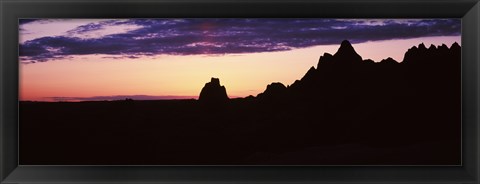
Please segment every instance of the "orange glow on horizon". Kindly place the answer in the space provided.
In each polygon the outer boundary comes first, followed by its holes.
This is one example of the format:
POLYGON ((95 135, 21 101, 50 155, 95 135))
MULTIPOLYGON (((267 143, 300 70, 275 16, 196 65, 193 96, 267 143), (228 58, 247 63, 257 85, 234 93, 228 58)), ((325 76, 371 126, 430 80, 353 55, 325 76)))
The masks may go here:
MULTIPOLYGON (((30 64, 20 64, 20 100, 49 101, 48 97, 82 97, 128 95, 175 96, 188 96, 197 97, 205 83, 210 81, 211 77, 219 78, 222 85, 226 87, 229 98, 237 97, 254 96, 264 91, 267 85, 273 82, 280 82, 286 85, 291 85, 296 79, 301 79, 311 66, 316 66, 319 58, 325 52, 334 54, 340 45, 325 45, 287 51, 244 54, 212 55, 196 55, 180 56, 164 55, 145 57, 134 59, 125 58, 121 59, 105 58, 109 55, 86 55, 74 56, 70 59, 55 60, 30 64)), ((411 47, 420 43, 424 42, 427 47, 431 44, 438 45, 445 43, 448 47, 454 42, 460 43, 460 36, 451 37, 435 37, 369 42, 352 45, 364 59, 372 59, 377 62, 388 57, 401 61, 405 52, 411 47)))

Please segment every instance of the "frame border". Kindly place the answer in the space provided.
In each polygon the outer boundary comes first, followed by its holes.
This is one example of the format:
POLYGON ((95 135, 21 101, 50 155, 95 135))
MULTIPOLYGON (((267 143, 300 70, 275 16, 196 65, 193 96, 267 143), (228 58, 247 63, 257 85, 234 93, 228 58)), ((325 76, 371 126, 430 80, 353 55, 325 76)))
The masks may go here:
POLYGON ((479 95, 480 29, 480 0, 322 0, 207 0, 47 0, 0 0, 0 160, 0 183, 152 183, 294 183, 453 183, 478 184, 480 176, 479 141, 479 95), (438 18, 446 17, 453 18, 462 18, 462 146, 463 166, 344 166, 340 167, 328 166, 197 166, 193 167, 185 166, 26 166, 18 165, 18 18, 155 18, 158 17, 313 17, 336 18, 438 18))

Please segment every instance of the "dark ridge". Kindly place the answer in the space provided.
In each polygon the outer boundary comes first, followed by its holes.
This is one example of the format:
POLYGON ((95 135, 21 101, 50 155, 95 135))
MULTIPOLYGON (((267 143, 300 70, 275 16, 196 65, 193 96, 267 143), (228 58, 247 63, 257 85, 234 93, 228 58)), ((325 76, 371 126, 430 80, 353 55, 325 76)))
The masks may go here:
POLYGON ((301 80, 314 80, 312 79, 316 77, 316 74, 317 70, 312 66, 307 72, 301 80))
MULTIPOLYGON (((293 84, 286 86, 280 83, 273 83, 267 86, 266 90, 255 97, 264 101, 272 101, 276 100, 285 101, 294 101, 300 99, 318 101, 329 101, 331 96, 344 96, 343 99, 356 98, 362 98, 359 94, 372 98, 377 92, 397 88, 395 92, 390 91, 386 94, 406 93, 405 94, 411 93, 407 89, 413 86, 401 86, 409 84, 419 88, 421 84, 415 84, 424 79, 428 78, 426 73, 432 73, 442 75, 441 79, 450 81, 457 77, 455 72, 459 71, 460 64, 454 62, 460 60, 460 45, 456 42, 449 48, 444 44, 438 47, 432 44, 428 48, 422 43, 409 49, 406 53, 403 61, 399 62, 390 57, 384 59, 377 63, 370 59, 362 60, 361 56, 357 54, 355 50, 348 40, 343 40, 337 52, 333 55, 325 53, 320 57, 316 68, 312 66, 300 80, 296 80, 293 84), (435 68, 434 72, 430 71, 435 68)), ((206 84, 200 95, 200 101, 225 101, 227 98, 224 86, 220 86, 218 79, 212 78, 211 82, 206 84)), ((431 83, 433 81, 423 81, 431 83)))
POLYGON ((362 60, 362 57, 358 55, 352 45, 347 41, 343 41, 337 52, 333 55, 325 53, 320 57, 316 69, 312 66, 301 79, 296 81, 285 89, 279 90, 282 95, 276 94, 273 90, 267 92, 268 88, 259 97, 271 99, 280 99, 273 96, 283 96, 282 101, 290 101, 296 103, 303 103, 299 101, 309 101, 309 103, 317 103, 319 107, 328 104, 335 104, 329 107, 336 106, 341 102, 348 103, 355 101, 367 104, 377 104, 371 110, 381 106, 385 102, 380 101, 376 101, 379 93, 389 98, 397 97, 400 98, 408 98, 404 95, 412 95, 416 91, 432 91, 434 88, 435 94, 441 96, 439 92, 450 95, 456 96, 459 88, 454 88, 442 89, 446 86, 458 86, 460 67, 460 52, 461 48, 459 44, 455 43, 449 48, 444 44, 437 47, 432 45, 427 49, 423 43, 408 49, 402 62, 398 62, 390 57, 384 59, 377 63, 370 59, 362 60), (359 99, 369 99, 372 101, 363 101, 359 99), (432 87, 435 82, 438 86, 432 87))
POLYGON ((389 58, 376 63, 368 59, 362 60, 348 41, 344 41, 335 55, 326 53, 320 58, 317 67, 310 67, 303 77, 289 86, 276 82, 269 84, 263 93, 245 98, 229 99, 219 79, 213 78, 202 89, 199 100, 167 100, 153 101, 125 100, 109 102, 53 103, 20 102, 19 137, 22 143, 19 149, 20 164, 96 165, 132 164, 137 165, 153 164, 158 165, 457 165, 461 164, 461 48, 457 42, 449 48, 445 45, 427 48, 422 44, 409 48, 402 63, 389 58))
POLYGON ((424 63, 436 64, 443 63, 441 61, 449 61, 453 60, 459 56, 461 48, 459 44, 457 42, 453 43, 449 49, 444 43, 440 46, 436 47, 432 45, 427 49, 423 43, 419 44, 418 49, 415 45, 407 51, 404 56, 402 63, 408 64, 421 62, 424 63), (434 61, 438 61, 440 62, 436 62, 434 61))
POLYGON ((287 91, 287 87, 283 84, 279 82, 276 82, 269 84, 264 92, 257 95, 257 98, 261 99, 259 100, 272 101, 276 100, 279 101, 283 101, 286 96, 287 91))
POLYGON ((371 64, 372 64, 376 63, 371 59, 365 59, 367 60, 363 60, 363 62, 371 64))
POLYGON ((322 56, 320 56, 318 64, 317 63, 317 68, 319 67, 321 63, 329 63, 333 61, 334 60, 333 55, 332 55, 328 53, 324 53, 324 55, 322 56))
POLYGON ((384 59, 379 62, 382 64, 398 64, 398 62, 397 61, 390 57, 386 58, 388 59, 384 59))

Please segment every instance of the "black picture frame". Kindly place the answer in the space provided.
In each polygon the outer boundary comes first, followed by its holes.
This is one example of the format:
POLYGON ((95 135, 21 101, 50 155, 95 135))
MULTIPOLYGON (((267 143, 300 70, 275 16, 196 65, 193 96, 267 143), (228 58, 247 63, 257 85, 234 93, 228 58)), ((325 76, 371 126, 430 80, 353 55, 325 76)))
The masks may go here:
POLYGON ((0 58, 0 179, 0 183, 169 183, 373 183, 479 183, 480 174, 479 143, 480 128, 479 123, 479 108, 480 16, 480 0, 321 0, 245 0, 241 1, 229 0, 114 0, 0 0, 0 58), (335 18, 462 18, 462 162, 462 166, 290 166, 26 166, 18 165, 18 18, 157 18, 160 17, 312 17, 335 18))

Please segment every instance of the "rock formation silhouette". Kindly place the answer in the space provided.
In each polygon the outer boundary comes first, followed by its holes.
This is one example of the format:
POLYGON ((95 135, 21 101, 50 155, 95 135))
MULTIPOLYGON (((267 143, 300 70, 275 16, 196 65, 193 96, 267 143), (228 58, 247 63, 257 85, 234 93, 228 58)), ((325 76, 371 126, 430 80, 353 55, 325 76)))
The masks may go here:
MULTIPOLYGON (((284 88, 273 89, 273 85, 278 86, 285 86, 278 83, 271 84, 265 91, 257 96, 257 104, 261 106, 266 104, 272 113, 278 113, 289 114, 298 118, 311 117, 306 122, 310 123, 309 127, 316 130, 319 135, 315 136, 320 140, 327 139, 330 143, 338 141, 344 142, 348 139, 354 139, 376 144, 387 144, 422 140, 429 139, 424 132, 435 130, 431 135, 440 139, 458 140, 460 131, 461 83, 461 46, 455 42, 449 49, 446 45, 426 47, 423 43, 408 49, 402 62, 398 62, 391 58, 386 58, 377 63, 369 59, 363 60, 349 42, 345 40, 334 55, 327 53, 320 57, 317 68, 311 67, 301 79, 284 88), (404 132, 408 132, 409 136, 405 137, 404 132)), ((282 124, 280 120, 276 125, 282 124)))
POLYGON ((333 55, 334 60, 336 60, 336 62, 343 63, 347 62, 348 63, 362 62, 362 57, 357 53, 351 44, 348 40, 343 40, 345 41, 342 41, 341 45, 337 52, 333 55))
MULTIPOLYGON (((461 49, 458 43, 454 43, 449 49, 446 45, 439 46, 438 48, 432 45, 427 49, 423 43, 408 50, 402 62, 398 62, 389 57, 376 63, 370 59, 362 60, 361 56, 357 54, 355 50, 348 40, 343 40, 337 52, 333 55, 325 53, 320 58, 316 69, 313 65, 300 80, 295 81, 292 85, 281 91, 282 95, 288 99, 302 100, 327 100, 333 97, 338 97, 342 99, 372 97, 383 91, 388 94, 392 94, 411 93, 407 90, 415 84, 419 87, 425 83, 431 83, 435 81, 442 83, 452 80, 459 80, 461 49), (429 76, 437 78, 430 81, 425 81, 429 76)), ((268 90, 256 96, 262 98, 272 98, 279 95, 266 88, 268 90)), ((433 90, 423 87, 422 90, 428 91, 433 90)), ((448 85, 453 85, 451 81, 448 85)))
POLYGON ((461 46, 456 43, 449 47, 445 45, 427 47, 423 44, 409 48, 401 62, 388 58, 376 62, 360 57, 348 41, 343 41, 335 54, 324 53, 319 59, 317 66, 313 66, 306 71, 305 75, 290 85, 275 82, 268 85, 263 93, 245 98, 228 98, 225 87, 220 85, 220 79, 212 78, 201 90, 199 100, 117 101, 109 102, 55 103, 20 102, 20 138, 23 142, 19 152, 24 164, 39 164, 50 163, 71 165, 80 164, 159 164, 208 165, 213 164, 244 165, 320 165, 376 165, 452 165, 461 164, 461 46), (38 145, 44 146, 46 151, 38 152, 38 145), (94 132, 85 139, 85 132, 94 132), (75 157, 65 153, 74 153, 81 156, 75 157))
POLYGON ((204 87, 202 89, 199 96, 199 101, 207 103, 221 103, 225 102, 229 99, 226 92, 226 88, 225 87, 220 85, 220 81, 218 78, 214 78, 212 77, 210 82, 206 83, 204 87))
POLYGON ((257 97, 263 100, 269 101, 273 101, 275 100, 279 101, 283 101, 286 96, 287 88, 286 86, 279 82, 275 82, 270 84, 269 84, 264 92, 257 95, 257 97))

